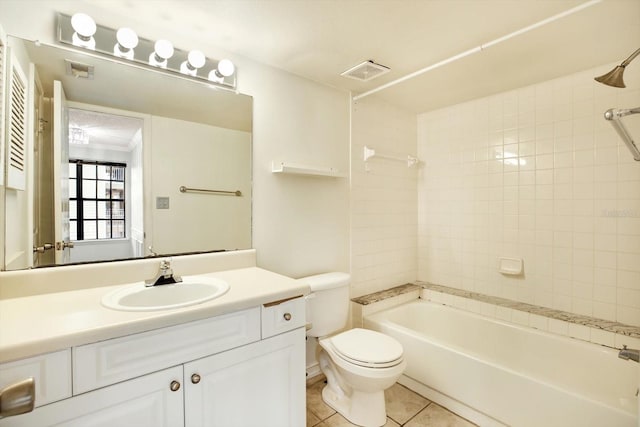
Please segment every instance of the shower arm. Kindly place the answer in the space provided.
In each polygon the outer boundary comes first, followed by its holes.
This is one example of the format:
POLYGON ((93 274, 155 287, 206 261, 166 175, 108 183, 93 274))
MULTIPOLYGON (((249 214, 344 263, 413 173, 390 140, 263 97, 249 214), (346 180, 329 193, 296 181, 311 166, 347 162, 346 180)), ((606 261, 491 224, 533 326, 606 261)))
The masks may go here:
POLYGON ((625 60, 620 64, 621 67, 625 67, 634 59, 640 54, 640 48, 633 53, 625 60))
POLYGON ((627 109, 609 109, 603 114, 606 120, 610 121, 615 130, 620 136, 631 152, 635 161, 640 161, 640 152, 633 139, 624 125, 621 120, 621 118, 629 115, 640 113, 640 106, 635 108, 627 109))

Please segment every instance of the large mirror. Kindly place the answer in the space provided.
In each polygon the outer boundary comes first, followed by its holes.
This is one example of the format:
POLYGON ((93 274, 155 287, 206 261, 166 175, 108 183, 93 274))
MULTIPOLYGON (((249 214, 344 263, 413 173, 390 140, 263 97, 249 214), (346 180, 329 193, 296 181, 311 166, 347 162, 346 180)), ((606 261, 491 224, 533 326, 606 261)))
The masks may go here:
MULTIPOLYGON (((194 252, 251 248, 251 156, 252 98, 168 73, 122 63, 96 55, 9 37, 7 77, 25 80, 27 144, 24 186, 5 184, 5 270, 194 252)), ((7 132, 11 131, 10 115, 7 107, 7 132)), ((11 138, 6 138, 9 154, 11 138)))

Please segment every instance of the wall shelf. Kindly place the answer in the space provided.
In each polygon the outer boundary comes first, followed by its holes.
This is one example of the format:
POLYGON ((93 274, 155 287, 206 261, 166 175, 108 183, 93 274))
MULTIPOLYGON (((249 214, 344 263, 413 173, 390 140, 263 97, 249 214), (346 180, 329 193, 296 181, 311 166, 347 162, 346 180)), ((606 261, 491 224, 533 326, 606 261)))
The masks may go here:
POLYGON ((366 146, 365 145, 363 153, 363 159, 366 164, 371 158, 380 158, 389 160, 398 161, 406 163, 407 167, 412 167, 420 164, 421 160, 416 157, 411 155, 401 156, 397 156, 389 154, 378 153, 376 149, 366 146))
POLYGON ((272 164, 272 173, 285 174, 303 175, 320 177, 339 178, 345 178, 347 174, 341 173, 338 169, 332 168, 326 168, 314 166, 304 165, 274 161, 272 164))

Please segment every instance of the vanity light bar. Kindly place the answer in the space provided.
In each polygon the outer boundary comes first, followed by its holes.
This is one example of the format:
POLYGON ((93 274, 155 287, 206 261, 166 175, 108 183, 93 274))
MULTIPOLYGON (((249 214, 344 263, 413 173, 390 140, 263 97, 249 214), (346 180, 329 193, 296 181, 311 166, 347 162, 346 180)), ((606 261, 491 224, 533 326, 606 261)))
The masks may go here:
POLYGON ((117 59, 119 61, 130 62, 157 70, 180 74, 182 76, 208 82, 213 85, 225 88, 235 89, 237 84, 236 77, 236 70, 234 65, 229 59, 215 60, 206 57, 203 52, 197 50, 185 51, 175 48, 171 42, 167 40, 153 41, 139 37, 132 28, 121 28, 117 30, 97 24, 90 16, 82 13, 77 13, 72 16, 59 13, 57 17, 57 38, 58 42, 70 45, 77 49, 88 50, 117 59))

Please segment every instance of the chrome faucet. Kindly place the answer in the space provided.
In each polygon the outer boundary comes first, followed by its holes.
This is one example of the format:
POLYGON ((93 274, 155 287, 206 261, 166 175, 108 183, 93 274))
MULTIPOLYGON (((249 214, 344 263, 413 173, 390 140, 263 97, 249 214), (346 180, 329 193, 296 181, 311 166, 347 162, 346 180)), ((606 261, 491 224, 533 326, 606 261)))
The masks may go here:
POLYGON ((625 360, 631 360, 640 363, 640 350, 636 349, 628 349, 626 345, 623 345, 623 349, 619 351, 619 353, 618 357, 625 360))
POLYGON ((160 263, 160 269, 158 275, 151 279, 145 281, 145 286, 149 287, 159 285, 169 284, 173 284, 178 283, 182 281, 181 277, 173 275, 173 271, 170 264, 170 260, 162 260, 160 263))

